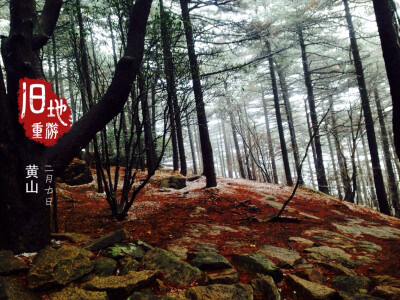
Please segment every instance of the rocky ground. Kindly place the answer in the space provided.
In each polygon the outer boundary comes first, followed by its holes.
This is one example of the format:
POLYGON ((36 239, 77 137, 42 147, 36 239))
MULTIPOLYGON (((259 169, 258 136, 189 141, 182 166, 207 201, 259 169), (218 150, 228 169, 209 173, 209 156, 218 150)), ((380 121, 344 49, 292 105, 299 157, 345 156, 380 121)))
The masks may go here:
POLYGON ((0 251, 0 299, 222 299, 400 299, 400 220, 386 216, 374 211, 341 201, 305 188, 300 189, 284 214, 286 218, 280 222, 269 222, 268 217, 277 212, 292 190, 288 187, 242 180, 220 179, 217 188, 206 189, 204 178, 194 178, 186 183, 172 178, 166 173, 158 173, 137 198, 126 220, 119 222, 112 220, 103 194, 97 194, 93 183, 74 187, 58 184, 60 233, 53 236, 53 244, 41 250, 38 254, 14 256, 12 252, 0 251))

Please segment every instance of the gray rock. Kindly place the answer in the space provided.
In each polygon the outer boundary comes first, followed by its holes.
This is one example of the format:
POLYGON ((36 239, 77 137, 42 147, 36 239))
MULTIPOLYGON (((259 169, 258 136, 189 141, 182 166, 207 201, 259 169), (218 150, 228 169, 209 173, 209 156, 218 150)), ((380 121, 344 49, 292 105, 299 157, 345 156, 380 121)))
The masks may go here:
POLYGON ((13 278, 7 277, 0 277, 0 299, 3 300, 39 300, 39 298, 37 297, 28 290, 17 280, 13 278))
POLYGON ((123 257, 123 258, 119 260, 120 269, 121 275, 124 275, 130 272, 131 271, 138 271, 140 266, 139 262, 135 260, 130 257, 123 257))
POLYGON ((171 177, 163 178, 161 179, 160 183, 160 187, 162 188, 166 188, 181 189, 186 187, 186 178, 178 176, 169 176, 171 177))
POLYGON ((165 281, 171 283, 177 287, 182 287, 187 286, 195 282, 203 280, 205 276, 198 268, 180 260, 180 259, 171 253, 163 249, 155 248, 147 252, 143 260, 143 264, 145 269, 154 270, 158 270, 163 272, 165 281))
POLYGON ((356 248, 362 249, 360 250, 365 250, 372 253, 383 250, 382 249, 382 247, 374 243, 367 241, 359 241, 357 245, 356 246, 355 244, 356 248))
POLYGON ((168 252, 169 251, 178 257, 184 260, 188 259, 187 258, 188 250, 188 248, 180 245, 175 244, 167 247, 168 252))
POLYGON ((266 257, 259 253, 254 254, 234 254, 232 257, 232 262, 240 268, 246 271, 255 273, 259 273, 272 276, 275 282, 279 282, 283 279, 283 274, 281 270, 271 261, 266 257))
POLYGON ((103 277, 110 276, 114 274, 117 268, 117 262, 113 259, 105 257, 97 258, 94 262, 95 265, 94 270, 94 274, 99 275, 97 276, 103 277))
POLYGON ((351 259, 351 255, 347 253, 343 250, 339 248, 330 247, 326 246, 322 246, 318 247, 313 247, 303 250, 309 253, 310 253, 309 257, 320 261, 330 261, 332 260, 337 261, 343 263, 348 266, 352 266, 357 265, 357 264, 358 263, 351 259))
POLYGON ((322 284, 325 280, 323 274, 317 269, 313 268, 311 269, 307 269, 297 270, 295 273, 295 275, 304 279, 310 281, 322 284))
POLYGON ((124 256, 129 256, 135 259, 136 260, 142 260, 145 254, 145 252, 142 247, 139 246, 133 243, 117 243, 110 247, 105 250, 104 255, 109 257, 116 258, 120 258, 124 256))
POLYGON ((258 252, 278 261, 278 266, 282 268, 292 268, 297 264, 301 263, 302 262, 302 258, 301 257, 296 251, 278 247, 267 245, 265 245, 260 247, 258 252))
POLYGON ((232 266, 228 260, 224 257, 214 252, 195 252, 195 257, 191 260, 190 264, 202 270, 214 270, 221 269, 232 268, 232 266))
POLYGON ((269 275, 265 275, 265 276, 258 278, 253 279, 250 283, 253 289, 254 293, 254 299, 257 300, 280 300, 281 298, 280 294, 277 287, 274 282, 273 278, 269 275))
POLYGON ((358 294, 367 294, 372 287, 373 283, 371 279, 365 276, 338 276, 331 279, 331 284, 338 289, 346 292, 358 294))
POLYGON ((233 268, 229 268, 231 269, 225 269, 207 273, 208 281, 211 284, 234 284, 239 282, 239 275, 237 271, 233 268))
POLYGON ((316 239, 322 241, 327 241, 327 242, 340 244, 347 245, 357 242, 355 239, 345 236, 336 232, 320 229, 311 229, 313 230, 308 230, 304 232, 302 232, 306 235, 312 236, 313 239, 316 239))
POLYGON ((85 184, 89 183, 93 181, 93 177, 89 168, 85 161, 74 158, 72 162, 69 165, 64 171, 62 175, 60 177, 61 182, 63 182, 69 185, 73 186, 85 184))
POLYGON ((44 289, 56 286, 63 286, 86 275, 92 271, 95 266, 91 260, 93 254, 89 251, 72 246, 63 245, 58 249, 48 246, 41 250, 39 252, 33 260, 33 265, 27 276, 28 284, 29 288, 34 289, 44 289))
POLYGON ((213 285, 192 287, 185 291, 185 296, 190 299, 197 300, 208 300, 206 299, 213 300, 248 300, 253 299, 253 292, 251 286, 247 285, 239 284, 231 285, 215 284, 211 284, 213 285))
POLYGON ((288 275, 287 280, 288 284, 301 296, 305 299, 310 300, 316 300, 335 299, 337 296, 337 292, 330 288, 317 283, 311 282, 301 278, 294 275, 288 275))
POLYGON ((387 226, 372 226, 368 227, 357 224, 351 223, 353 224, 345 225, 337 224, 333 223, 333 224, 336 228, 344 233, 352 234, 353 235, 357 237, 366 234, 385 239, 394 238, 400 238, 400 230, 396 228, 387 226))
POLYGON ((130 272, 123 276, 95 277, 90 281, 84 284, 82 288, 86 290, 97 291, 106 291, 108 295, 111 299, 122 299, 130 295, 134 291, 144 288, 152 284, 155 280, 160 274, 158 271, 144 270, 146 271, 133 272, 135 271, 130 272))
POLYGON ((79 288, 71 286, 68 286, 64 288, 64 289, 49 296, 51 300, 107 300, 109 299, 106 292, 96 291, 89 291, 79 288))
POLYGON ((391 299, 395 300, 400 298, 400 289, 399 287, 387 286, 377 286, 372 290, 371 295, 385 299, 391 299))
POLYGON ((15 273, 29 269, 26 263, 22 261, 15 257, 12 251, 0 251, 0 275, 5 275, 15 273))
POLYGON ((84 248, 91 251, 95 251, 106 248, 116 243, 117 243, 121 242, 125 240, 129 237, 129 233, 123 229, 121 229, 99 238, 85 245, 84 248))
POLYGON ((357 261, 353 261, 354 265, 364 265, 372 263, 377 263, 377 261, 371 257, 370 256, 366 256, 358 255, 357 257, 357 261))
POLYGON ((291 237, 288 239, 290 242, 294 242, 302 244, 306 246, 312 247, 315 243, 312 241, 311 240, 300 237, 291 237))
POLYGON ((192 246, 195 251, 202 252, 216 252, 217 246, 215 244, 211 243, 201 242, 202 243, 198 243, 192 246))
POLYGON ((356 272, 348 268, 343 266, 340 264, 336 264, 332 262, 318 262, 317 264, 321 265, 322 266, 330 271, 334 272, 337 275, 357 276, 356 272))

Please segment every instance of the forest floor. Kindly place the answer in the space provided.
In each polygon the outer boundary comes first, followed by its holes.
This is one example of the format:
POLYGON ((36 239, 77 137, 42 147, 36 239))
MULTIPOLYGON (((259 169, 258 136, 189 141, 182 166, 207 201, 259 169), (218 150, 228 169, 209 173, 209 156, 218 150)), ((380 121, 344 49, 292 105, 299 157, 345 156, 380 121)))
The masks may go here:
MULTIPOLYGON (((312 241, 314 246, 326 246, 340 248, 350 255, 353 260, 363 262, 352 267, 358 275, 372 276, 377 275, 387 275, 400 279, 400 220, 382 214, 376 211, 341 201, 327 195, 305 188, 299 188, 283 215, 300 221, 265 222, 267 218, 276 213, 292 191, 291 187, 250 181, 246 180, 218 178, 218 187, 205 189, 205 178, 201 177, 193 182, 187 182, 187 187, 179 190, 160 188, 160 179, 166 176, 170 176, 172 172, 158 172, 139 194, 125 220, 121 221, 112 220, 110 210, 104 194, 98 194, 94 183, 73 187, 62 184, 58 184, 59 216, 60 231, 81 233, 96 238, 121 228, 126 229, 130 234, 131 239, 138 239, 158 247, 166 249, 183 258, 199 243, 210 243, 217 252, 230 260, 233 254, 256 253, 263 244, 295 250, 309 262, 316 262, 304 251, 311 246, 306 241, 312 241), (365 241, 374 247, 360 246, 365 241), (300 237, 306 240, 295 239, 300 237)), ((293 298, 284 281, 278 285, 284 298, 293 298)), ((240 271, 240 282, 247 284, 252 275, 240 271)), ((294 272, 290 269, 284 269, 285 276, 294 272)))

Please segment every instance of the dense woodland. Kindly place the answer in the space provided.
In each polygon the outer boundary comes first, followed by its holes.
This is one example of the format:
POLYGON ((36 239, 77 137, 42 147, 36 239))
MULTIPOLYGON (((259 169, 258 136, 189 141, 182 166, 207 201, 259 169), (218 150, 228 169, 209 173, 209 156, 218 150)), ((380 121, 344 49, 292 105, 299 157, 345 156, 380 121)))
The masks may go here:
POLYGON ((275 1, 271 0, 239 1, 100 0, 96 1, 76 0, 16 1, 1 1, 2 66, 1 91, 2 119, 1 128, 1 225, 25 223, 2 233, 1 243, 16 250, 35 250, 48 241, 50 208, 43 206, 43 195, 25 196, 23 179, 25 166, 33 160, 42 166, 51 163, 58 175, 76 155, 91 163, 96 170, 98 191, 104 192, 113 217, 120 220, 125 218, 137 194, 158 168, 171 168, 185 176, 189 174, 204 174, 208 188, 219 184, 216 176, 245 179, 292 186, 304 185, 347 201, 377 209, 388 215, 400 216, 399 184, 400 166, 395 147, 396 133, 396 101, 395 75, 388 66, 394 68, 399 62, 386 55, 383 45, 385 28, 395 35, 394 53, 398 53, 398 15, 395 7, 396 1, 326 0, 275 1), (61 138, 55 146, 47 148, 27 139, 17 121, 17 103, 18 78, 44 78, 51 83, 56 94, 67 99, 73 115, 73 125, 70 132, 61 138), (378 31, 376 19, 381 7, 392 13, 380 22, 390 25, 378 31), (24 241, 19 238, 32 230, 38 233, 24 241), (137 173, 146 171, 147 177, 143 182, 136 179, 137 173), (117 193, 118 184, 123 181, 122 193, 117 193))

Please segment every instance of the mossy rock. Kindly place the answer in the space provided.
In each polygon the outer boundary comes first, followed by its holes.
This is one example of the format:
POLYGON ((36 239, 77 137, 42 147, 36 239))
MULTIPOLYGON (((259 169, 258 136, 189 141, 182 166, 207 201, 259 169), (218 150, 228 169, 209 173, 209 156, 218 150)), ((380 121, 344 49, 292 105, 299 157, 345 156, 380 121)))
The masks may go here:
POLYGON ((167 251, 163 249, 159 248, 155 248, 147 252, 143 260, 143 264, 146 269, 155 270, 159 270, 163 272, 165 281, 172 284, 177 287, 184 287, 197 282, 204 280, 205 276, 198 268, 180 260, 178 257, 167 251))
POLYGON ((91 280, 83 285, 83 289, 87 290, 96 291, 106 291, 108 295, 111 299, 123 299, 129 296, 135 291, 145 288, 151 285, 160 274, 159 271, 144 270, 146 271, 133 272, 135 271, 130 272, 123 276, 96 277, 91 280))
POLYGON ((93 177, 89 168, 85 161, 75 158, 72 161, 69 165, 64 171, 62 175, 60 177, 60 181, 69 185, 73 186, 85 184, 89 183, 93 181, 93 177))
POLYGON ((79 288, 71 286, 69 286, 58 292, 50 295, 50 299, 53 300, 107 300, 109 299, 106 292, 102 291, 89 291, 79 288))
POLYGON ((110 276, 114 274, 117 268, 117 262, 113 259, 105 257, 100 257, 102 258, 99 258, 94 261, 95 265, 94 270, 94 274, 99 275, 97 276, 103 277, 110 276))
POLYGON ((39 300, 39 298, 37 297, 28 290, 17 280, 13 278, 7 277, 0 277, 0 299, 3 300, 39 300))
POLYGON ((270 260, 262 254, 257 253, 255 254, 233 254, 232 259, 233 264, 237 265, 242 270, 255 273, 259 273, 272 276, 275 282, 280 282, 283 278, 283 274, 280 268, 279 268, 270 260))
POLYGON ((182 189, 186 187, 186 178, 178 176, 169 176, 171 177, 163 178, 161 179, 160 184, 160 188, 167 188, 178 189, 182 189))
POLYGON ((18 271, 23 271, 28 269, 28 267, 26 263, 22 261, 15 257, 12 251, 0 251, 0 275, 5 275, 20 272, 18 271))
POLYGON ((123 276, 131 271, 138 271, 140 266, 140 263, 134 259, 130 257, 123 257, 123 258, 119 260, 120 272, 123 276))
POLYGON ((78 279, 91 272, 94 268, 94 264, 91 260, 93 253, 89 251, 76 247, 63 245, 58 249, 48 246, 41 250, 36 256, 33 261, 33 265, 28 274, 27 279, 29 288, 34 289, 45 289, 57 286, 64 286, 73 281, 78 279))

